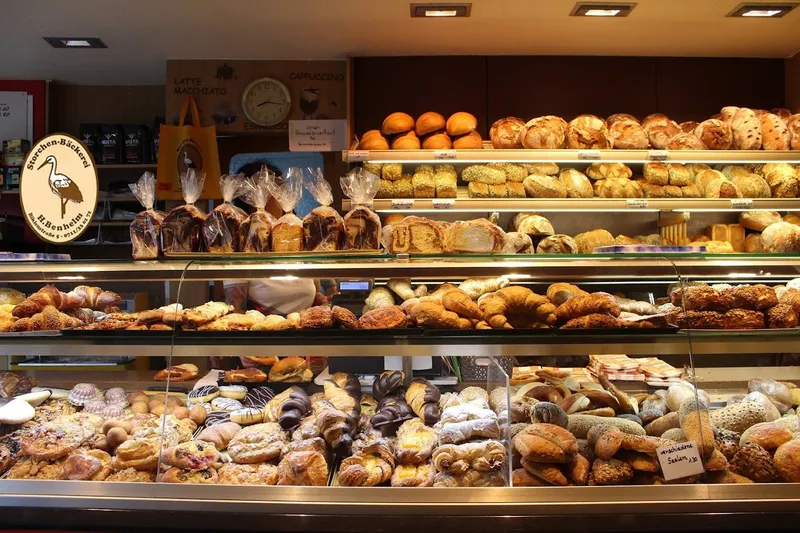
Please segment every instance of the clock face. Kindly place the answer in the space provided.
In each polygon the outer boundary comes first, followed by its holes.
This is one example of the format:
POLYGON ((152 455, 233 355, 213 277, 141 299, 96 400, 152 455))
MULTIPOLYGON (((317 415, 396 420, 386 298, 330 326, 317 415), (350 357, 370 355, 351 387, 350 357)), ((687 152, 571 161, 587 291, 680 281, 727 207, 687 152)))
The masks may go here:
POLYGON ((266 77, 256 80, 248 85, 243 94, 242 105, 244 113, 251 122, 261 126, 272 126, 283 122, 291 111, 291 99, 289 91, 284 84, 274 79, 266 77))

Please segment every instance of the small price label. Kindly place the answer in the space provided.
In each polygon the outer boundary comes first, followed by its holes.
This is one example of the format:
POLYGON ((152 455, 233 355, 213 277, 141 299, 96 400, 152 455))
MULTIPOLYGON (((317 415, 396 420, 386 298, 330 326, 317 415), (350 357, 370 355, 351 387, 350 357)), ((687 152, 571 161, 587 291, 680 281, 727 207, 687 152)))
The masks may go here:
POLYGON ((688 441, 667 446, 661 447, 656 450, 658 458, 664 478, 667 481, 700 474, 704 473, 704 467, 695 441, 688 441))
POLYGON ((360 162, 367 161, 369 157, 369 151, 363 150, 352 150, 348 152, 347 161, 352 162, 360 162))
POLYGON ((753 199, 731 199, 731 207, 734 209, 749 209, 753 207, 753 199))
POLYGON ((353 206, 356 207, 365 207, 369 209, 373 209, 373 202, 371 201, 367 201, 369 202, 358 203, 354 203, 353 206))
POLYGON ((627 209, 644 209, 648 208, 648 199, 627 199, 627 209))
POLYGON ((454 199, 432 199, 432 205, 434 209, 452 209, 456 203, 454 199))
POLYGON ((413 199, 392 199, 391 205, 392 209, 410 209, 413 207, 414 201, 413 199))
POLYGON ((578 160, 584 160, 593 161, 601 159, 601 152, 598 150, 579 150, 578 153, 578 160))
POLYGON ((648 160, 653 161, 663 161, 667 160, 669 156, 669 152, 666 150, 649 150, 647 156, 648 160))
POLYGON ((434 152, 433 156, 435 160, 456 160, 456 154, 455 150, 439 150, 434 152))

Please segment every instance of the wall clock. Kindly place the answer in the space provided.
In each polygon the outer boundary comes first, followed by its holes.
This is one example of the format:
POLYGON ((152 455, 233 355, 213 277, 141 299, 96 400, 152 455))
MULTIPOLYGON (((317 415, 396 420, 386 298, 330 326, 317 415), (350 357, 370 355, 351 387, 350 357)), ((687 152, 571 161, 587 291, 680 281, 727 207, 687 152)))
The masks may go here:
POLYGON ((245 88, 242 98, 242 108, 247 118, 255 124, 266 127, 281 123, 287 118, 291 110, 291 97, 288 88, 278 80, 268 77, 263 77, 253 81, 245 88))

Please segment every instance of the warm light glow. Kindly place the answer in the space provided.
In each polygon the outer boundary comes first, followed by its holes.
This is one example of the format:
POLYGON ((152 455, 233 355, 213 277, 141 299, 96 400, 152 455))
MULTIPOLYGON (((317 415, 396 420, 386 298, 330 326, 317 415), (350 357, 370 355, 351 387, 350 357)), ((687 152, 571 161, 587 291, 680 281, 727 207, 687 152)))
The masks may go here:
POLYGON ((78 281, 87 279, 83 276, 79 275, 68 275, 66 276, 58 276, 56 279, 64 281, 78 281))
POLYGON ((425 10, 425 17, 453 17, 457 16, 457 10, 425 10))
POLYGON ((272 276, 269 278, 270 280, 281 281, 292 281, 300 279, 299 277, 290 275, 286 275, 288 276, 272 276))
POLYGON ((590 9, 585 12, 584 16, 605 17, 612 17, 616 16, 620 13, 620 9, 590 9))
POLYGON ((780 14, 783 10, 750 10, 742 13, 741 17, 771 17, 780 14))
POLYGON ((85 40, 65 40, 64 43, 66 47, 91 47, 91 43, 89 41, 85 40))

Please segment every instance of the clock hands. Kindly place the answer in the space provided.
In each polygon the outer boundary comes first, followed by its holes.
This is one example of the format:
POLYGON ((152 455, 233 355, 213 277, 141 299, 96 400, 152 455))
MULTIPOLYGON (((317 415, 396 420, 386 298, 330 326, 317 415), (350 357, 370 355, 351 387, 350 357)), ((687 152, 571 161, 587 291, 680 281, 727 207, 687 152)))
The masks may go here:
POLYGON ((284 105, 282 104, 277 102, 273 102, 268 100, 257 104, 256 108, 257 107, 260 107, 266 104, 277 105, 284 105))

